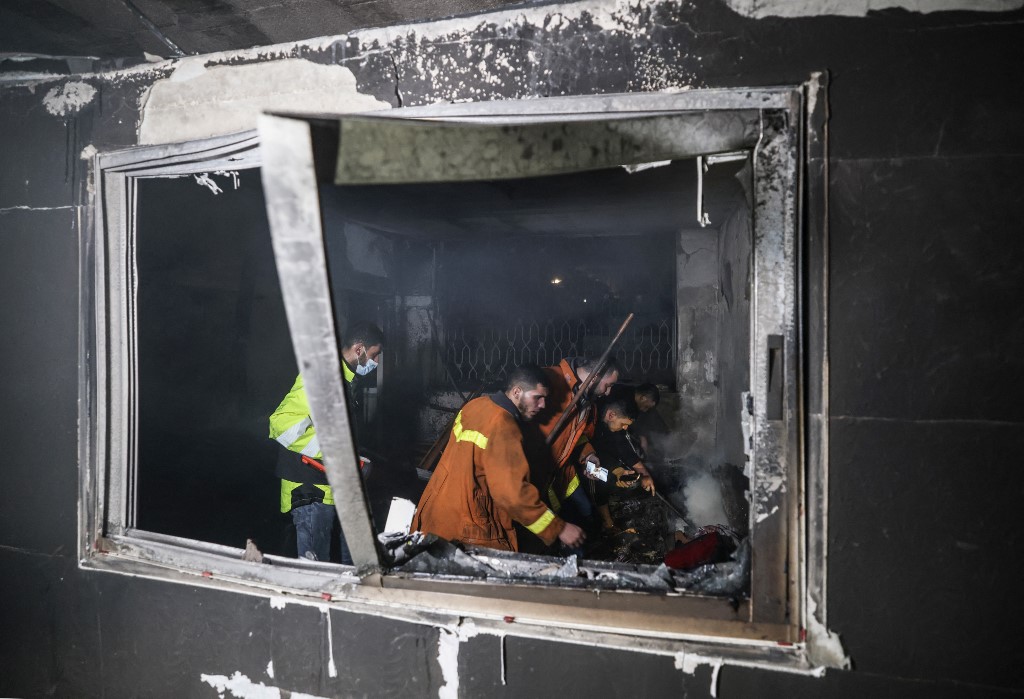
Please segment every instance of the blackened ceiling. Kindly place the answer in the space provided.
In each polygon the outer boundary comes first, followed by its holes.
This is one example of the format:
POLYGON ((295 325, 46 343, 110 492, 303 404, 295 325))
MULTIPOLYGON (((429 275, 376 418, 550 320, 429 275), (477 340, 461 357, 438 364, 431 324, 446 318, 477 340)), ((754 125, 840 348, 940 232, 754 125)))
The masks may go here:
POLYGON ((527 4, 520 0, 266 0, 261 2, 250 0, 1 0, 0 5, 0 56, 6 63, 26 61, 13 59, 26 56, 71 57, 105 61, 144 59, 145 54, 166 57, 226 51, 339 34, 363 28, 404 24, 527 4))
MULTIPOLYGON (((417 239, 444 240, 508 238, 619 237, 651 237, 697 227, 697 171, 694 160, 685 160, 631 174, 621 167, 569 174, 501 181, 395 185, 371 185, 321 188, 328 228, 339 228, 342 221, 353 222, 382 233, 417 239)), ((745 200, 740 161, 711 166, 703 178, 703 208, 713 229, 718 229, 745 200)))

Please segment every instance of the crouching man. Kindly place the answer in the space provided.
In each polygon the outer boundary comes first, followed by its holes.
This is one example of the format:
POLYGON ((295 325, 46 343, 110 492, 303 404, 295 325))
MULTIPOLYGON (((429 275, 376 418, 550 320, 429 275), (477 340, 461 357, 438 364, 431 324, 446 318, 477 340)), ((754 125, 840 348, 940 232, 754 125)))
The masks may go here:
POLYGON ((418 504, 410 530, 432 533, 453 542, 518 552, 519 547, 513 522, 517 522, 549 545, 558 540, 569 546, 581 545, 585 536, 580 528, 557 517, 542 500, 536 488, 530 481, 530 467, 524 452, 521 425, 533 419, 543 408, 549 391, 544 372, 536 366, 528 365, 515 369, 509 377, 505 391, 477 398, 466 404, 458 415, 443 454, 418 504))

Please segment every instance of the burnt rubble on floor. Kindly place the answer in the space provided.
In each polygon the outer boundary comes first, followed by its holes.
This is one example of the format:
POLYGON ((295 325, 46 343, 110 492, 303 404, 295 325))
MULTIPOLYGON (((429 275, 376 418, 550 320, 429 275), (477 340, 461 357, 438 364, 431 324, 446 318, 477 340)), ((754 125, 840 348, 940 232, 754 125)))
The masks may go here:
POLYGON ((726 527, 709 527, 697 531, 698 537, 714 537, 717 545, 691 568, 685 570, 669 568, 663 561, 677 540, 674 531, 668 531, 675 520, 656 499, 627 498, 612 503, 612 512, 622 531, 600 538, 587 548, 582 559, 575 554, 564 557, 529 554, 455 545, 434 535, 421 533, 381 535, 380 541, 395 572, 417 576, 425 575, 451 581, 498 581, 525 584, 605 590, 621 590, 675 593, 683 592, 731 597, 744 597, 749 589, 750 563, 749 539, 737 541, 726 527))

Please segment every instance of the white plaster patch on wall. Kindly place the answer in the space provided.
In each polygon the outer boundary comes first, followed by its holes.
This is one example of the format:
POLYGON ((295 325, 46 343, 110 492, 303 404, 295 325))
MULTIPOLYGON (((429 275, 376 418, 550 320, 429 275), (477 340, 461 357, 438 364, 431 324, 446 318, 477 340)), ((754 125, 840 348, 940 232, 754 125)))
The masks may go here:
POLYGON ((223 675, 213 675, 201 674, 200 679, 215 689, 220 697, 224 697, 227 692, 233 697, 240 697, 246 699, 280 699, 281 694, 278 688, 268 686, 262 683, 255 683, 237 670, 231 677, 223 675))
POLYGON ((444 681, 438 692, 439 699, 458 699, 459 690, 458 656, 461 643, 477 635, 480 631, 470 619, 452 627, 439 627, 438 660, 444 681))
POLYGON ((439 689, 438 693, 439 699, 458 699, 459 690, 458 658, 461 641, 456 632, 443 627, 439 629, 438 662, 440 666, 444 683, 439 689))
POLYGON ((912 12, 925 13, 962 10, 967 11, 1001 12, 1015 10, 1024 6, 1024 0, 725 0, 731 9, 744 16, 759 19, 769 17, 800 17, 830 15, 853 16, 865 17, 868 12, 896 8, 901 8, 912 12))
MULTIPOLYGON (((277 687, 254 682, 237 670, 232 676, 200 674, 200 679, 214 688, 222 699, 228 695, 240 699, 282 699, 282 690, 277 687)), ((327 699, 323 697, 286 690, 284 695, 292 699, 327 699)))
POLYGON ((274 678, 274 666, 272 658, 268 663, 266 670, 267 675, 272 679, 274 678))
POLYGON ((711 657, 693 653, 680 652, 674 655, 674 664, 675 668, 689 675, 694 675, 698 667, 702 665, 708 665, 712 667, 712 672, 710 690, 711 697, 717 697, 717 690, 720 671, 723 664, 723 658, 711 657))
POLYGON ((273 596, 275 597, 270 597, 269 602, 272 609, 282 610, 286 607, 288 603, 288 599, 286 597, 278 596, 273 596))
POLYGON ((182 62, 171 76, 154 83, 147 96, 139 129, 139 142, 143 144, 179 142, 255 129, 257 116, 264 111, 320 113, 347 113, 387 109, 390 105, 358 91, 354 75, 345 67, 334 65, 319 65, 303 59, 289 58, 245 65, 204 67, 192 60, 182 62))
POLYGON ((338 676, 337 667, 334 660, 333 649, 332 617, 330 611, 330 607, 323 605, 320 609, 326 620, 326 628, 328 651, 328 673, 329 677, 334 678, 338 676))
POLYGON ((98 152, 96 148, 92 144, 88 144, 81 152, 79 158, 87 161, 92 159, 98 152))
POLYGON ((808 610, 806 627, 807 633, 807 645, 808 657, 813 665, 820 666, 822 675, 826 667, 848 669, 852 666, 850 659, 843 648, 839 635, 829 630, 818 617, 817 603, 813 596, 808 595, 808 610))
POLYGON ((62 117, 77 113, 94 99, 97 91, 94 87, 84 82, 70 82, 51 88, 43 98, 43 103, 48 112, 53 115, 62 117))

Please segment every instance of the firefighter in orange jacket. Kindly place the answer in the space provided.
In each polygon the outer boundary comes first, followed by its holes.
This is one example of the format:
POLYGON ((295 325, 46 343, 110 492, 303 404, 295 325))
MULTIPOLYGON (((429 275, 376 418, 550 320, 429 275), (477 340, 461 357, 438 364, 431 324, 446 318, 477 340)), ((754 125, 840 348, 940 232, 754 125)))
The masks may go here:
MULTIPOLYGON (((608 395, 619 377, 618 364, 610 358, 588 389, 588 394, 576 404, 562 428, 550 446, 554 469, 554 475, 548 487, 547 495, 553 509, 559 511, 568 500, 578 501, 575 510, 586 518, 590 514, 589 500, 579 488, 580 483, 576 469, 577 461, 581 466, 589 459, 599 466, 600 462, 589 441, 593 436, 598 417, 594 402, 598 398, 608 395)), ((596 367, 597 359, 565 358, 557 366, 544 368, 550 390, 549 405, 553 410, 547 412, 543 422, 536 423, 545 438, 550 434, 582 385, 596 367)))
POLYGON ((579 546, 585 538, 580 528, 557 517, 542 500, 536 488, 530 481, 530 467, 524 451, 521 424, 534 418, 543 408, 548 392, 543 371, 534 365, 514 369, 503 392, 477 398, 466 404, 457 417, 448 442, 432 477, 420 500, 410 529, 435 534, 450 541, 491 548, 518 551, 519 547, 513 521, 517 522, 549 545, 559 540, 569 546, 579 546))

